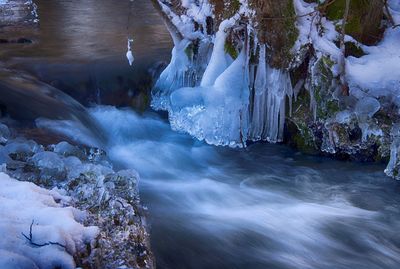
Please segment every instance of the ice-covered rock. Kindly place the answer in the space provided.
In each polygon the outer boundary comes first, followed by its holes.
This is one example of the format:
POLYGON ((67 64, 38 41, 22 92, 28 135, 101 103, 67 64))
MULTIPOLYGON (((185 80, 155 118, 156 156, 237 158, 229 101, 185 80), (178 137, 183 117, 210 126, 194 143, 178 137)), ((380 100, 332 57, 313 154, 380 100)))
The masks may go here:
POLYGON ((43 147, 39 145, 35 142, 32 140, 28 140, 20 138, 19 139, 15 139, 11 141, 4 146, 4 150, 12 159, 16 160, 20 160, 24 161, 36 153, 43 151, 43 147))
POLYGON ((8 140, 9 139, 11 134, 10 135, 10 131, 9 128, 5 125, 1 123, 0 124, 0 144, 5 144, 8 140))
POLYGON ((44 151, 42 152, 36 153, 31 159, 31 160, 36 167, 41 171, 41 177, 44 178, 52 178, 62 180, 65 175, 65 168, 63 160, 59 157, 59 155, 53 152, 44 151))
POLYGON ((379 102, 376 98, 370 97, 366 97, 361 99, 356 103, 355 110, 356 115, 360 118, 371 118, 374 114, 380 110, 381 106, 379 102))
POLYGON ((80 148, 69 143, 65 141, 63 141, 59 143, 55 145, 54 144, 52 148, 53 152, 54 152, 65 157, 71 156, 75 156, 82 160, 87 159, 87 157, 84 151, 80 148))

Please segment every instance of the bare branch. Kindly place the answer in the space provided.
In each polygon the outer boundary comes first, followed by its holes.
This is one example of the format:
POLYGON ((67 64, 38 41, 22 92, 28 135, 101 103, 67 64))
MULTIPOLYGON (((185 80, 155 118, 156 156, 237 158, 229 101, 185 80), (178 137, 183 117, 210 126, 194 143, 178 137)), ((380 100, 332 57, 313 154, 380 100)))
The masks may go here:
POLYGON ((23 233, 21 233, 24 238, 27 239, 27 240, 32 246, 37 247, 42 247, 50 245, 56 245, 61 247, 65 249, 66 249, 66 246, 60 243, 56 242, 49 241, 49 242, 41 244, 33 242, 33 233, 32 233, 34 221, 33 219, 31 225, 30 223, 29 235, 30 236, 28 236, 23 233))

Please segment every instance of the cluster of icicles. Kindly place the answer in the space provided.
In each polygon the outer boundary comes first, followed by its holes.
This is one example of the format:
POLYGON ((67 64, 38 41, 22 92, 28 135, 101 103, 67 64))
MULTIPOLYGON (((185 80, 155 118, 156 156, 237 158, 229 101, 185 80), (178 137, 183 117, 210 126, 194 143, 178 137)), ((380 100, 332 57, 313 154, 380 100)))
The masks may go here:
POLYGON ((233 59, 225 50, 225 44, 227 36, 227 29, 233 26, 232 20, 227 20, 222 22, 216 34, 213 47, 206 40, 199 43, 199 56, 196 60, 190 59, 186 50, 191 42, 184 39, 175 43, 170 63, 160 76, 152 92, 152 107, 157 110, 167 110, 172 128, 178 131, 186 132, 200 140, 204 140, 210 144, 237 147, 244 147, 249 140, 255 141, 264 140, 271 142, 282 142, 285 117, 286 96, 292 97, 293 91, 288 71, 273 69, 266 64, 266 46, 262 44, 257 44, 259 59, 258 65, 254 66, 249 64, 249 46, 244 44, 237 58, 233 59))

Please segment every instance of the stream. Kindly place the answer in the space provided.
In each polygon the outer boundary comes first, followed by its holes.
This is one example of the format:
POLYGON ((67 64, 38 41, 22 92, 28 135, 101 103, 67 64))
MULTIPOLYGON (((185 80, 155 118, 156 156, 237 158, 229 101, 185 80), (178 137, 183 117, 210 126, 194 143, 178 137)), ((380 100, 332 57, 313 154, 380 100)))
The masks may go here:
MULTIPOLYGON (((113 100, 105 98, 89 107, 86 112, 97 123, 91 137, 78 122, 44 121, 40 125, 89 144, 95 143, 99 131, 105 138, 105 149, 115 168, 135 168, 141 176, 140 191, 142 202, 148 208, 152 245, 158 269, 307 269, 393 269, 400 268, 400 183, 383 175, 384 165, 344 162, 301 154, 285 146, 262 143, 251 144, 245 150, 210 146, 187 135, 172 131, 165 118, 153 111, 139 113, 130 108, 116 108, 113 100)), ((132 73, 144 71, 157 62, 167 60, 166 51, 171 49, 169 37, 148 1, 135 1, 135 7, 144 10, 132 18, 132 25, 137 25, 132 34, 138 39, 134 51, 139 57, 131 70, 125 59, 126 39, 120 32, 124 31, 126 17, 118 19, 117 13, 129 8, 129 1, 86 1, 78 14, 74 3, 84 1, 51 1, 39 0, 39 11, 55 19, 64 14, 62 30, 57 34, 63 37, 56 43, 57 36, 50 40, 49 36, 61 27, 43 15, 42 28, 49 43, 37 50, 10 48, 6 61, 9 65, 23 69, 48 80, 58 80, 59 85, 70 84, 63 90, 83 104, 87 95, 68 90, 90 78, 101 77, 96 83, 103 89, 118 83, 111 82, 116 76, 127 77, 132 73), (101 17, 104 24, 101 33, 96 34, 95 29, 99 29, 95 19, 101 17), (78 41, 78 37, 87 32, 94 34, 78 41), (98 42, 98 35, 103 36, 102 42, 98 42), (139 24, 150 26, 144 30, 139 24), (78 70, 86 70, 83 74, 78 70)))
POLYGON ((214 147, 194 140, 188 136, 171 131, 169 125, 153 112, 142 117, 128 109, 118 110, 112 107, 96 107, 90 111, 105 129, 109 140, 109 155, 116 165, 137 169, 141 176, 140 189, 143 202, 149 209, 151 228, 152 246, 156 254, 158 268, 326 268, 397 268, 400 263, 400 236, 398 232, 400 225, 400 184, 385 176, 381 165, 339 162, 328 159, 306 156, 279 145, 255 144, 244 150, 214 147))

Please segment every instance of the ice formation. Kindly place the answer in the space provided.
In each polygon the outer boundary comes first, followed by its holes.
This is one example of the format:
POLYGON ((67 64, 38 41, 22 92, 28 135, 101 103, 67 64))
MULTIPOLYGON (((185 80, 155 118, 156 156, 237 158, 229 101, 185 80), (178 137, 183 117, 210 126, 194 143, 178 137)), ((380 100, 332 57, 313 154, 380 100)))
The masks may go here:
POLYGON ((293 94, 293 90, 290 78, 289 73, 283 70, 275 69, 267 66, 266 61, 266 46, 261 44, 260 49, 259 62, 257 68, 256 77, 254 83, 254 97, 249 138, 254 141, 262 140, 266 140, 270 142, 278 142, 283 140, 283 131, 285 120, 286 100, 286 96, 288 96, 290 105, 293 94))
POLYGON ((134 61, 134 55, 133 57, 132 46, 131 48, 133 41, 133 39, 128 39, 127 47, 127 51, 126 56, 130 66, 132 66, 134 61))
MULTIPOLYGON (((152 92, 152 107, 158 110, 168 110, 171 125, 174 130, 186 132, 199 139, 211 144, 238 147, 245 146, 247 140, 267 140, 271 142, 282 141, 285 112, 286 95, 292 96, 292 88, 288 72, 269 68, 266 63, 266 49, 264 44, 260 46, 260 59, 255 86, 254 100, 250 100, 253 89, 253 82, 249 72, 249 62, 250 54, 248 40, 241 43, 239 56, 235 59, 226 51, 226 39, 229 33, 239 20, 242 13, 250 12, 246 8, 247 4, 242 1, 241 10, 232 17, 221 22, 213 42, 213 48, 210 57, 207 56, 207 50, 200 52, 200 64, 189 57, 187 51, 192 42, 185 38, 180 40, 175 35, 171 62, 161 75, 152 92)), ((187 29, 180 24, 187 18, 173 15, 170 9, 164 7, 164 11, 171 17, 174 25, 188 37, 187 29)), ((201 40, 199 50, 202 43, 206 48, 209 42, 205 36, 201 40)), ((190 1, 183 1, 183 7, 195 7, 190 1)), ((204 22, 204 15, 199 18, 195 17, 199 22, 204 22)), ((250 33, 252 29, 246 29, 250 33)))
POLYGON ((72 269, 76 267, 74 262, 73 255, 79 251, 86 248, 86 244, 90 244, 96 236, 98 232, 98 227, 85 227, 79 223, 83 221, 85 217, 84 213, 71 207, 66 207, 69 201, 68 197, 62 195, 54 190, 50 191, 39 187, 31 183, 18 181, 1 172, 0 175, 0 216, 1 220, 0 227, 0 232, 2 236, 0 240, 0 268, 68 268, 72 269))
POLYGON ((169 106, 169 96, 173 91, 182 87, 188 86, 192 86, 190 77, 194 74, 191 74, 190 61, 188 57, 185 52, 185 49, 190 45, 190 41, 183 39, 173 48, 171 60, 169 64, 166 68, 161 74, 154 87, 152 91, 152 107, 158 110, 168 110, 169 106))
MULTIPOLYGON (((217 77, 212 85, 206 87, 182 88, 174 92, 171 96, 170 122, 173 129, 185 131, 197 138, 205 141, 211 144, 219 145, 242 146, 246 142, 248 123, 248 102, 249 98, 248 81, 248 75, 243 71, 246 66, 246 54, 244 48, 236 60, 217 77)), ((208 80, 211 85, 212 80, 208 80)))
POLYGON ((400 158, 399 154, 400 150, 400 126, 396 123, 392 128, 391 132, 392 140, 391 146, 390 149, 390 159, 388 164, 385 170, 385 173, 389 176, 393 177, 397 179, 400 179, 399 168, 400 158))

